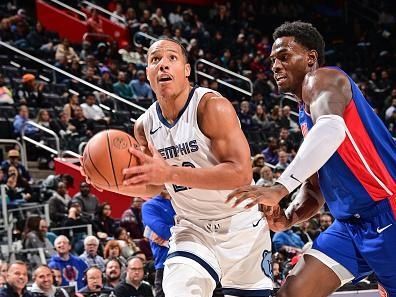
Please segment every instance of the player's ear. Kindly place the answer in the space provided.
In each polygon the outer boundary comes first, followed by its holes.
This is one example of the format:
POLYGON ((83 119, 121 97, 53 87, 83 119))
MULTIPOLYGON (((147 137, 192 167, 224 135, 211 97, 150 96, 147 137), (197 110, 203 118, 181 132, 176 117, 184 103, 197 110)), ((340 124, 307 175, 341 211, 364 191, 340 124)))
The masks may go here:
POLYGON ((146 73, 146 77, 149 82, 150 82, 149 76, 148 73, 148 67, 145 68, 146 73))
POLYGON ((308 66, 311 67, 315 65, 315 64, 318 60, 318 55, 317 51, 313 50, 309 50, 311 51, 308 51, 308 66))
POLYGON ((186 63, 188 64, 185 64, 185 77, 189 77, 191 72, 191 68, 190 64, 186 63))

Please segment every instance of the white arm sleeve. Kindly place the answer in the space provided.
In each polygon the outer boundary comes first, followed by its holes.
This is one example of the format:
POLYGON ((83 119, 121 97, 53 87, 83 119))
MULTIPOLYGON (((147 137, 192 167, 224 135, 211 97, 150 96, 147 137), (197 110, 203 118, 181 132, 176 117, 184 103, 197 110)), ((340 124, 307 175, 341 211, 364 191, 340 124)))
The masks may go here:
POLYGON ((330 158, 337 150, 344 140, 346 136, 346 126, 343 118, 337 115, 324 115, 319 117, 316 123, 307 135, 299 149, 294 159, 278 179, 277 182, 283 185, 290 193, 303 183, 308 178, 320 169, 330 158))

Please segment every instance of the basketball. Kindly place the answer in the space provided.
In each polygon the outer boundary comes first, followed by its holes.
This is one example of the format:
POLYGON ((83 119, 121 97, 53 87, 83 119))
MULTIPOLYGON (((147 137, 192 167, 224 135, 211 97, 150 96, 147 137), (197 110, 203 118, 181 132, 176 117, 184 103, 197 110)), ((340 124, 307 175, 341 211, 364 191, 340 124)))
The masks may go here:
POLYGON ((111 191, 124 194, 129 194, 126 187, 122 185, 124 178, 123 169, 137 165, 137 161, 135 157, 129 153, 128 149, 132 146, 137 147, 139 146, 136 140, 128 134, 119 130, 110 129, 98 133, 88 141, 83 154, 83 168, 91 183, 100 188, 111 191))

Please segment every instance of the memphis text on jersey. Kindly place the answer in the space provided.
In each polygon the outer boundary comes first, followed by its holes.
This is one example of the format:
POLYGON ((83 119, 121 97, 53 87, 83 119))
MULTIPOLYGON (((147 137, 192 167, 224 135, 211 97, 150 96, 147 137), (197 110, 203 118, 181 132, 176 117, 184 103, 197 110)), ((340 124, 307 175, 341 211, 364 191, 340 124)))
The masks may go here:
POLYGON ((199 149, 198 145, 196 140, 190 140, 192 141, 181 143, 182 144, 177 144, 173 146, 162 148, 158 150, 164 159, 168 159, 175 158, 179 156, 185 155, 198 151, 199 149))

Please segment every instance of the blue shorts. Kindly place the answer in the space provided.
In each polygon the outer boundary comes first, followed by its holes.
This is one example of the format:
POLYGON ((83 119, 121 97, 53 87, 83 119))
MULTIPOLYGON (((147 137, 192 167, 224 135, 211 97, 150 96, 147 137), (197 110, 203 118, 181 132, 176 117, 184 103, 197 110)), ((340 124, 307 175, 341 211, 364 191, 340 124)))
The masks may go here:
POLYGON ((312 248, 320 251, 339 263, 347 269, 355 277, 354 282, 357 282, 371 273, 374 272, 380 284, 387 292, 389 297, 396 297, 396 219, 388 200, 383 200, 375 207, 366 213, 357 215, 347 220, 337 220, 325 231, 318 237, 314 243, 312 248))

